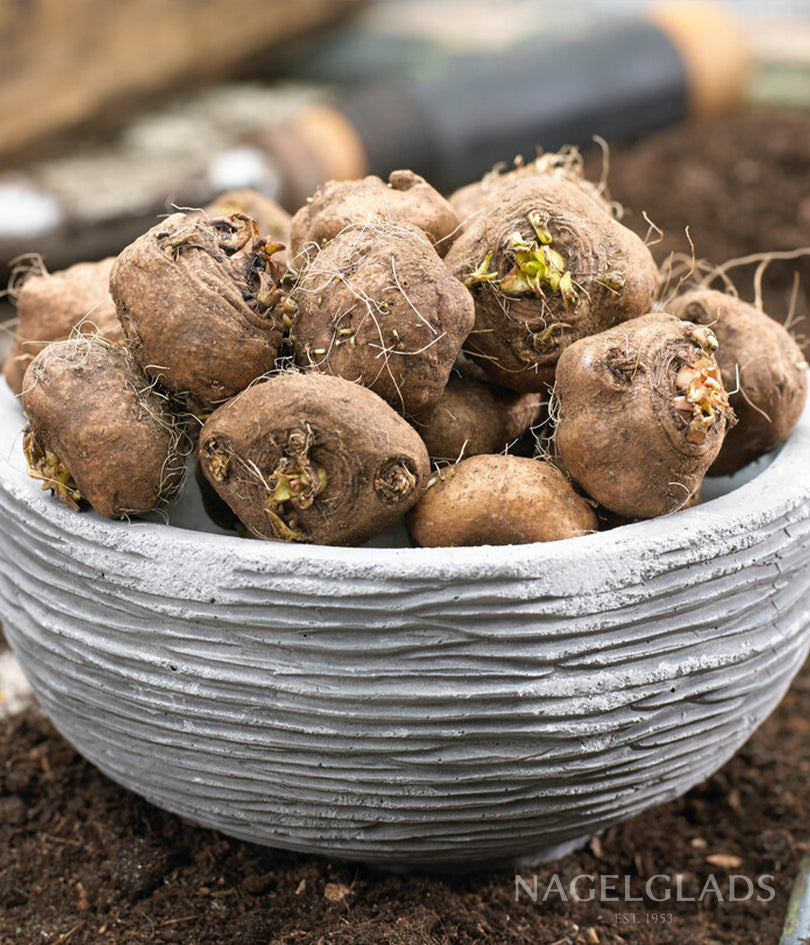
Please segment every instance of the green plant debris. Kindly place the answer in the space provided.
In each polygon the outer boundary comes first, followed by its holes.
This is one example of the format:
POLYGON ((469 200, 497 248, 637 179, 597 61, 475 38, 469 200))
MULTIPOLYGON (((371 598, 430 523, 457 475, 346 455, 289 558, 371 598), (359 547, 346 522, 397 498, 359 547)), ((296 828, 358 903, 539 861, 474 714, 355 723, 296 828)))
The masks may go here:
POLYGON ((493 281, 499 278, 499 273, 496 271, 489 272, 489 268, 491 264, 493 253, 489 252, 479 266, 464 280, 464 284, 469 288, 473 285, 483 282, 488 282, 493 281))
POLYGON ((559 344, 563 330, 572 327, 569 323, 563 322, 553 322, 548 325, 540 332, 533 333, 532 338, 532 345, 536 351, 544 351, 557 346, 559 344))
POLYGON ((33 478, 42 481, 42 489, 51 491, 62 501, 78 512, 83 497, 69 470, 52 451, 42 449, 30 427, 24 435, 23 444, 24 454, 28 464, 27 473, 33 478))
POLYGON ((318 496, 326 488, 327 476, 325 470, 316 467, 308 461, 303 454, 292 457, 283 455, 267 485, 267 497, 265 501, 264 509, 278 538, 288 541, 309 541, 307 533, 291 524, 286 519, 290 510, 283 507, 288 503, 295 508, 302 509, 310 507, 318 496))
POLYGON ((529 211, 528 219, 536 234, 538 242, 543 245, 550 245, 553 239, 551 234, 542 218, 540 211, 529 211))
POLYGON ((544 297, 547 290, 560 293, 566 308, 576 299, 571 272, 567 270, 565 260, 561 254, 551 246, 552 236, 538 211, 530 211, 527 218, 535 233, 535 239, 526 240, 520 231, 516 231, 507 239, 506 250, 514 257, 514 267, 500 280, 499 289, 508 294, 533 294, 544 297))

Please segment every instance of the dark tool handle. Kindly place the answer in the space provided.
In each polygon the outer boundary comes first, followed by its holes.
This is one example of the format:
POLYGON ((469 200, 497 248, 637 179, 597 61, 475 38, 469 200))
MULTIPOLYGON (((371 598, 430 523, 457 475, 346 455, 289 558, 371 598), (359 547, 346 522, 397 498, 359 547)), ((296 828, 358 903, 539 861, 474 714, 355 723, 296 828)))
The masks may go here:
POLYGON ((687 78, 685 67, 669 38, 652 24, 632 21, 612 23, 597 33, 559 44, 542 43, 535 48, 519 49, 497 60, 487 57, 465 59, 456 69, 438 76, 350 92, 336 107, 357 130, 364 144, 370 171, 384 176, 398 167, 408 167, 422 174, 439 189, 449 190, 475 179, 499 161, 510 162, 518 153, 531 160, 539 146, 550 152, 566 145, 587 145, 595 134, 610 139, 665 126, 685 116, 687 109, 687 78))
POLYGON ((301 117, 294 127, 271 132, 264 142, 281 166, 287 188, 282 200, 295 208, 326 178, 374 173, 384 176, 396 168, 413 168, 441 190, 450 191, 477 178, 499 162, 511 162, 518 154, 531 161, 539 148, 551 152, 565 145, 587 146, 596 135, 612 140, 666 126, 694 112, 720 111, 742 93, 747 57, 742 35, 722 8, 700 2, 666 6, 655 21, 625 18, 596 21, 585 33, 555 40, 543 35, 494 55, 468 55, 443 61, 442 67, 392 77, 364 75, 362 83, 336 91, 332 108, 301 117), (340 136, 323 134, 324 121, 343 128, 340 136))

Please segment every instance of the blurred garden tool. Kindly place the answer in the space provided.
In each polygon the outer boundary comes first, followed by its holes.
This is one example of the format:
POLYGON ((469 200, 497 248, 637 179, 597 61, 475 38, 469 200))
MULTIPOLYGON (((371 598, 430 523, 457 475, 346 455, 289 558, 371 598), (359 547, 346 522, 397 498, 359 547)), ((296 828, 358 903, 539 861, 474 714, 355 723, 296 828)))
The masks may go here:
POLYGON ((202 206, 223 189, 253 186, 296 210, 324 179, 352 177, 410 167, 447 192, 482 175, 497 163, 566 145, 587 145, 596 134, 610 140, 650 131, 690 115, 708 116, 733 106, 743 95, 748 60, 744 30, 724 7, 704 2, 678 2, 654 8, 645 17, 605 15, 599 8, 547 0, 430 0, 376 3, 321 41, 290 45, 286 60, 275 54, 267 70, 296 84, 239 84, 210 89, 132 122, 116 141, 29 165, 0 179, 0 262, 29 251, 41 253, 50 269, 116 252, 170 206, 202 206))

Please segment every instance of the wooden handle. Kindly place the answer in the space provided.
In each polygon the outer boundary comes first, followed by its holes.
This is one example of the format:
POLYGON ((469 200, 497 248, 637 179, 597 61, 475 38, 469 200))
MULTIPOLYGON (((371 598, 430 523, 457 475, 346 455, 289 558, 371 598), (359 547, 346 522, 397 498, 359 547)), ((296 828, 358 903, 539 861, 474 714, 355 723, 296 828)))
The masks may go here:
POLYGON ((649 20, 667 35, 683 61, 687 78, 688 106, 689 113, 698 117, 705 117, 721 113, 736 105, 743 99, 750 58, 748 39, 741 25, 728 8, 718 3, 695 0, 695 2, 671 2, 652 8, 649 20))

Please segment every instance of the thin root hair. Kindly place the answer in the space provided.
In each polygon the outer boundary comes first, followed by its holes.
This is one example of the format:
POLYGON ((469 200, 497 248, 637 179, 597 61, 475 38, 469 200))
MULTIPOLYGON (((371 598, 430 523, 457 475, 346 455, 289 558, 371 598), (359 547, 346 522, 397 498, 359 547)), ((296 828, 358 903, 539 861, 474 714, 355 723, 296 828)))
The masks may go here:
POLYGON ((37 253, 26 253, 15 257, 9 261, 10 273, 7 288, 0 293, 0 297, 9 297, 15 304, 27 279, 37 276, 48 276, 49 272, 41 255, 37 253))
POLYGON ((649 248, 657 245, 664 240, 664 231, 654 223, 645 209, 642 213, 642 217, 648 225, 648 229, 644 239, 645 245, 649 248), (653 233, 657 234, 655 239, 651 238, 653 233))

